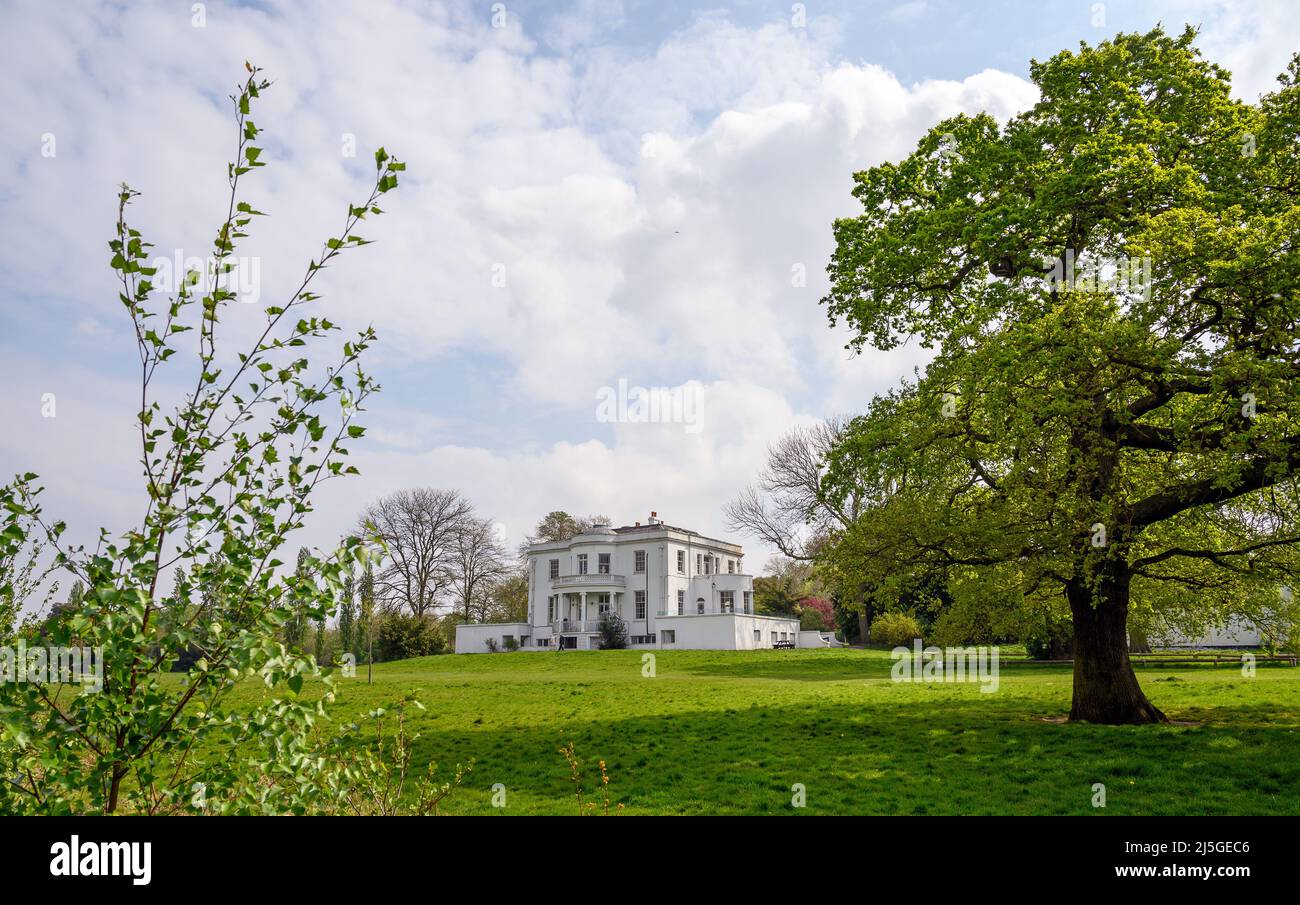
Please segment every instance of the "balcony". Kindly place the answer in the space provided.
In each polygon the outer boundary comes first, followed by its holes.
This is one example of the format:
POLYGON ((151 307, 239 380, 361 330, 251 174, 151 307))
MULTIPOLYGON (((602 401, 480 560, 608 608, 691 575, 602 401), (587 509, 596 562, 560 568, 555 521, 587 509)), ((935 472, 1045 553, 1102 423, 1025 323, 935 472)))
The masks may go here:
POLYGON ((565 619, 551 622, 552 634, 595 633, 599 631, 600 619, 592 620, 565 619))
POLYGON ((737 615, 757 615, 752 612, 744 610, 740 604, 733 609, 722 609, 716 608, 710 609, 706 608, 705 612, 701 613, 697 609, 689 607, 679 614, 676 610, 670 611, 657 611, 656 616, 661 618, 665 617, 692 616, 737 615))
POLYGON ((627 583, 626 576, 606 573, 589 573, 574 575, 564 575, 550 579, 552 590, 572 589, 581 590, 592 588, 625 588, 627 583))

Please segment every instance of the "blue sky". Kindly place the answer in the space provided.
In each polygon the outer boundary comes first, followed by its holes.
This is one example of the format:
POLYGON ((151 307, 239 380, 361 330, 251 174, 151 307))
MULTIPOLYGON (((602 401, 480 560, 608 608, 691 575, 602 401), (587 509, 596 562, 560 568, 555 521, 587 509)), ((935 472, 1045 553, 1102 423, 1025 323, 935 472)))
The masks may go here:
POLYGON ((0 141, 0 373, 7 391, 0 400, 0 470, 42 472, 50 504, 85 539, 99 525, 125 529, 138 512, 138 473, 131 433, 134 352, 105 261, 116 183, 124 179, 143 193, 133 215, 162 255, 203 253, 219 214, 231 123, 225 96, 251 58, 276 81, 256 119, 267 132, 267 168, 256 174, 250 200, 269 213, 243 252, 260 263, 257 297, 229 315, 230 337, 244 336, 293 279, 369 176, 369 153, 382 143, 409 161, 408 178, 366 236, 376 241, 324 276, 322 310, 352 329, 373 322, 382 338, 370 365, 386 388, 370 412, 371 438, 354 449, 364 477, 330 488, 303 541, 328 544, 375 495, 413 484, 460 488, 514 540, 552 508, 637 520, 653 509, 671 522, 725 535, 720 507, 754 477, 767 446, 792 426, 856 410, 925 359, 916 348, 850 358, 819 308, 833 217, 852 213, 851 172, 905 153, 932 123, 950 114, 986 110, 1002 120, 1034 102, 1028 61, 1126 30, 1199 25, 1203 51, 1232 70, 1239 95, 1255 98, 1300 46, 1300 24, 1285 2, 832 2, 786 3, 535 2, 469 3, 206 4, 198 15, 189 3, 3 3, 6 125, 0 141), (596 417, 596 394, 623 379, 633 386, 687 388, 702 400, 701 424, 607 422, 596 417), (42 417, 45 394, 56 395, 57 417, 42 417))

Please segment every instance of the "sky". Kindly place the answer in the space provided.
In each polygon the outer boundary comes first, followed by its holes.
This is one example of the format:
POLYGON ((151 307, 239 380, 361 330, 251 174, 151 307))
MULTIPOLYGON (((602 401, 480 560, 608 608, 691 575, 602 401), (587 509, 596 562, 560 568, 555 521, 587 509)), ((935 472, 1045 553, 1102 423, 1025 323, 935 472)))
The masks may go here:
MULTIPOLYGON (((379 335, 368 366, 383 387, 366 412, 367 438, 350 448, 362 476, 324 486, 297 544, 331 545, 374 498, 404 487, 458 488, 515 543, 552 509, 643 522, 652 510, 668 523, 730 538, 722 509, 761 469, 768 446, 794 427, 857 411, 926 360, 918 347, 851 355, 821 307, 834 218, 853 215, 852 173, 904 154, 941 118, 984 110, 1002 121, 1035 103, 1029 61, 1128 31, 1196 25, 1204 54, 1234 72, 1234 93, 1250 101, 1269 89, 1300 44, 1300 20, 1288 2, 816 2, 514 2, 0 2, 3 118, 0 141, 0 474, 39 472, 48 513, 67 520, 72 538, 91 542, 101 526, 120 533, 140 519, 143 498, 134 425, 137 357, 106 254, 120 181, 142 192, 131 214, 161 258, 203 256, 224 212, 226 162, 234 141, 230 95, 250 59, 274 82, 257 112, 267 166, 250 176, 248 200, 267 214, 239 252, 257 278, 222 326, 236 342, 292 291, 303 267, 373 178, 373 150, 382 144, 409 164, 401 185, 363 235, 372 241, 321 276, 319 312, 353 331, 372 323, 379 335), (650 422, 618 407, 619 387, 658 389, 687 403, 650 422)), ((181 365, 163 375, 163 395, 194 375, 181 365)), ((752 572, 770 551, 742 537, 752 572)))

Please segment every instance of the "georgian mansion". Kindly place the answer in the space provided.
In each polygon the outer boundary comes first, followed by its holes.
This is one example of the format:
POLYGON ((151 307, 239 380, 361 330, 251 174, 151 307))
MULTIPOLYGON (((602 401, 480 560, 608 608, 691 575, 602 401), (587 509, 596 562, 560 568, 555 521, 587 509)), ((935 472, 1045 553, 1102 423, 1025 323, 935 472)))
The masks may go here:
POLYGON ((631 647, 651 649, 751 649, 793 646, 828 646, 828 633, 800 632, 797 618, 755 614, 752 575, 745 573, 741 546, 662 523, 653 512, 648 522, 617 528, 598 526, 567 540, 532 544, 528 549, 529 608, 527 622, 500 624, 462 624, 457 627, 455 649, 458 654, 495 650, 598 649, 600 621, 609 613, 625 622, 631 647))

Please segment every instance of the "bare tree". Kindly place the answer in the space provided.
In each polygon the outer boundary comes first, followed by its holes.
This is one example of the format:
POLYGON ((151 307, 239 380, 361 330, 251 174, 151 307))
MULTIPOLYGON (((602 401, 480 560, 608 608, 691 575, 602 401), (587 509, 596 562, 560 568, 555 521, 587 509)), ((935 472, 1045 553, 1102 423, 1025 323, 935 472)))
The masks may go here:
POLYGON ((473 505, 457 491, 419 488, 394 492, 367 508, 357 527, 361 535, 382 543, 384 550, 382 562, 374 574, 374 599, 387 611, 407 609, 414 615, 423 617, 433 612, 439 600, 455 585, 462 532, 467 522, 473 519, 473 505))
POLYGON ((462 520, 453 540, 452 559, 453 571, 451 584, 459 612, 468 620, 476 616, 481 620, 485 617, 491 589, 508 572, 507 551, 492 520, 469 516, 462 520))
POLYGON ((857 518, 863 496, 851 493, 839 506, 824 499, 819 491, 825 459, 839 441, 847 426, 844 419, 836 417, 809 428, 796 428, 769 447, 767 462, 756 483, 748 487, 724 508, 724 512, 731 529, 754 536, 792 560, 813 560, 819 547, 838 531, 848 527, 857 518))

